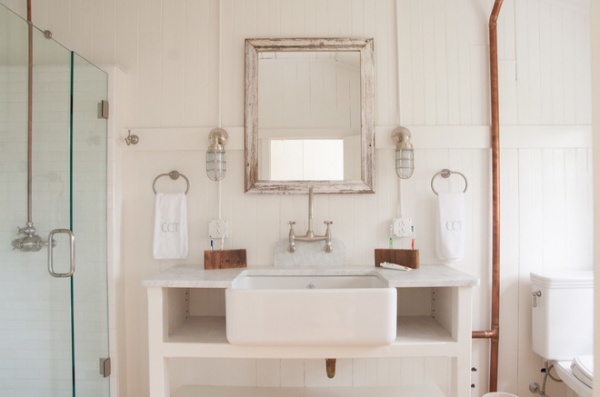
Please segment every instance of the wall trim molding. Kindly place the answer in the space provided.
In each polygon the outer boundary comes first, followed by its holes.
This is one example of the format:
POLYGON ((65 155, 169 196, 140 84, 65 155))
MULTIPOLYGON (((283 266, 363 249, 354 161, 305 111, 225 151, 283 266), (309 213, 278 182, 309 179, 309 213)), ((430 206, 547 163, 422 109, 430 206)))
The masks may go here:
MULTIPOLYGON (((566 125, 562 126, 500 126, 500 148, 541 148, 592 148, 592 125, 566 125)), ((173 151, 206 150, 208 143, 208 134, 214 127, 167 127, 163 128, 126 128, 121 131, 118 144, 124 151, 173 151), (137 145, 127 146, 124 141, 129 130, 141 138, 137 145)), ((485 149, 490 148, 490 126, 406 126, 412 131, 412 143, 416 149, 485 149)), ((396 126, 381 126, 376 126, 376 149, 394 149, 394 144, 391 138, 391 132, 396 126)), ((227 144, 227 150, 244 150, 243 127, 233 127, 223 126, 229 132, 229 140, 227 144)))

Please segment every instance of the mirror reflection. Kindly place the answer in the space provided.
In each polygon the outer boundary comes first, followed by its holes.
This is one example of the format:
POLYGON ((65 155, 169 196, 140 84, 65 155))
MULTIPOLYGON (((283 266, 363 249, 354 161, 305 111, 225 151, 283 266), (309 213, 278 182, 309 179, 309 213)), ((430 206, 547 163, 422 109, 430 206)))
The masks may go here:
POLYGON ((259 89, 258 94, 259 132, 259 179, 264 180, 313 180, 317 181, 332 180, 360 180, 360 141, 361 129, 360 106, 360 55, 359 51, 345 52, 326 51, 322 52, 259 52, 259 89))
POLYGON ((312 186, 316 193, 356 193, 373 192, 374 116, 373 39, 329 38, 309 39, 246 39, 246 56, 245 147, 246 160, 245 188, 247 192, 270 193, 304 193, 312 186))

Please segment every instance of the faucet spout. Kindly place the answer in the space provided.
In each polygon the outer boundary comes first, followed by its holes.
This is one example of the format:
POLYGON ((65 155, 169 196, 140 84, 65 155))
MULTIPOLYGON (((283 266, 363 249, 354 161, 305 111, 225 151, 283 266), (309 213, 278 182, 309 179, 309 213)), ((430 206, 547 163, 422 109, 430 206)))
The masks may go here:
POLYGON ((312 227, 312 222, 314 217, 313 212, 313 188, 309 187, 308 214, 308 230, 304 236, 296 236, 293 228, 294 222, 289 222, 290 226, 290 229, 288 237, 289 241, 288 251, 292 253, 295 252, 296 248, 295 241, 313 242, 316 241, 325 241, 325 251, 329 253, 332 249, 330 225, 334 222, 328 221, 323 222, 327 225, 325 234, 320 236, 314 234, 312 227))

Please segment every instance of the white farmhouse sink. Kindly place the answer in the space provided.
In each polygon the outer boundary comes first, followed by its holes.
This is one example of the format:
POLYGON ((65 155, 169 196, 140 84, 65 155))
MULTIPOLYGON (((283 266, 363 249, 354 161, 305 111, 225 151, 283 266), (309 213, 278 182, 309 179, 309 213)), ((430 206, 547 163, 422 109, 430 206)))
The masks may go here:
POLYGON ((231 344, 252 345, 387 345, 396 339, 396 289, 391 287, 375 273, 354 275, 301 274, 297 275, 281 274, 253 274, 246 271, 234 280, 231 288, 226 289, 226 307, 227 339, 231 344))

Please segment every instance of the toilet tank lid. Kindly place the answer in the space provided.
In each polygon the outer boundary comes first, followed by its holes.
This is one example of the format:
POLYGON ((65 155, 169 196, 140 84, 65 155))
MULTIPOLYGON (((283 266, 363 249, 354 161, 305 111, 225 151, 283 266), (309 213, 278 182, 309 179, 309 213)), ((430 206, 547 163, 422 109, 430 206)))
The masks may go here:
POLYGON ((558 287, 567 288, 571 287, 586 288, 586 287, 593 288, 593 271, 589 270, 578 270, 572 271, 557 271, 545 273, 539 273, 531 272, 530 276, 532 283, 540 286, 549 287, 558 287))

